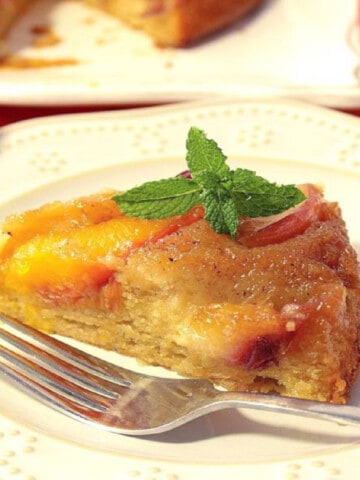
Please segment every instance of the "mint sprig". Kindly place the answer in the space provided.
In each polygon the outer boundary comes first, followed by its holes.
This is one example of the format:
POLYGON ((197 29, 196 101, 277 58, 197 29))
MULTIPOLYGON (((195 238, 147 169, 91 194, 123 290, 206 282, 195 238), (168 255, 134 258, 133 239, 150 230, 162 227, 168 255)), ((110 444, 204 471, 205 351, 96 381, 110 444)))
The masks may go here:
POLYGON ((241 217, 256 217, 267 216, 283 212, 304 200, 305 196, 295 185, 280 185, 271 182, 259 176, 253 171, 239 168, 232 171, 226 163, 226 157, 213 139, 208 139, 203 131, 195 127, 191 127, 189 131, 186 144, 187 149, 186 162, 192 178, 176 177, 148 182, 113 197, 121 209, 126 215, 149 219, 159 219, 182 214, 190 210, 193 206, 203 204, 205 208, 205 218, 216 232, 228 234, 235 238, 241 217))
POLYGON ((137 187, 131 189, 122 194, 113 197, 124 213, 129 216, 133 216, 148 219, 156 219, 165 218, 176 215, 180 215, 191 209, 192 207, 201 203, 201 188, 194 180, 178 177, 147 182, 137 187))

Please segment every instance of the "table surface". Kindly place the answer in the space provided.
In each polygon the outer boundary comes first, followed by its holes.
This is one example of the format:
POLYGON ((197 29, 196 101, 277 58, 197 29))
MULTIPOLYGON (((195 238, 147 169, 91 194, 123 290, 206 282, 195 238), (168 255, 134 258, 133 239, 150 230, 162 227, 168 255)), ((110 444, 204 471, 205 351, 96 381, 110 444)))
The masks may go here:
MULTIPOLYGON (((20 121, 35 118, 56 115, 62 114, 81 113, 130 109, 144 107, 157 106, 153 104, 148 104, 146 105, 119 105, 73 106, 47 106, 43 107, 35 106, 22 106, 0 105, 0 127, 1 127, 20 121)), ((360 109, 349 110, 339 109, 337 110, 360 117, 360 109)))
POLYGON ((0 105, 0 127, 13 123, 24 120, 41 117, 63 114, 96 112, 103 111, 130 109, 146 106, 153 106, 151 105, 112 105, 80 106, 47 106, 43 107, 35 106, 24 106, 0 105))

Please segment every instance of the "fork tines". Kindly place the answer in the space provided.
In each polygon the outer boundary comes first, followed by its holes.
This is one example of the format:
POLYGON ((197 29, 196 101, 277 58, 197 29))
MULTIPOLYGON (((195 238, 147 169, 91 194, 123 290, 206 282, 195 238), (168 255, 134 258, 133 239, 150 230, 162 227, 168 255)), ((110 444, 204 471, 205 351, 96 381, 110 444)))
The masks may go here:
POLYGON ((110 364, 55 339, 15 320, 0 316, 0 373, 8 380, 24 391, 55 407, 80 414, 92 412, 106 413, 121 396, 131 385, 131 379, 124 376, 131 376, 135 378, 136 372, 128 372, 120 367, 110 364))

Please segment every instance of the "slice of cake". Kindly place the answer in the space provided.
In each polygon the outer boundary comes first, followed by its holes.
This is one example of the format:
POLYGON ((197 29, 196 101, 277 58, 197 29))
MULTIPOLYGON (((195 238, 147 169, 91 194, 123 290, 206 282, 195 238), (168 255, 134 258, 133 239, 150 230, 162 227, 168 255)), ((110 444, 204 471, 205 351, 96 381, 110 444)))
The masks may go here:
POLYGON ((107 12, 135 28, 141 29, 153 38, 156 44, 160 46, 181 47, 189 45, 230 24, 248 13, 260 4, 264 0, 153 0, 86 0, 86 2, 107 12))
MULTIPOLYGON (((79 0, 108 13, 131 27, 142 30, 152 37, 155 43, 160 46, 173 47, 180 47, 187 46, 223 28, 249 13, 264 0, 136 0, 79 0)), ((0 0, 0 35, 4 35, 22 12, 23 7, 31 5, 31 0, 0 0)))
POLYGON ((193 174, 144 185, 125 193, 107 192, 67 202, 55 202, 34 210, 11 216, 4 221, 0 241, 0 311, 41 329, 136 357, 142 361, 172 369, 185 376, 206 378, 229 389, 276 393, 283 395, 340 403, 347 401, 359 367, 360 301, 359 266, 337 203, 326 202, 319 187, 307 185, 300 188, 269 185, 251 172, 239 169, 234 172, 226 167, 220 152, 212 143, 188 141, 188 148, 194 150, 187 160, 193 174), (236 212, 247 211, 233 229, 231 211, 234 206, 236 212), (296 204, 281 213, 271 213, 279 210, 279 197, 284 205, 296 204), (215 189, 220 203, 214 206, 221 221, 213 213, 215 189), (208 169, 199 164, 199 158, 208 161, 208 169), (138 209, 137 216, 123 211, 138 209), (151 199, 145 206, 144 195, 151 199))

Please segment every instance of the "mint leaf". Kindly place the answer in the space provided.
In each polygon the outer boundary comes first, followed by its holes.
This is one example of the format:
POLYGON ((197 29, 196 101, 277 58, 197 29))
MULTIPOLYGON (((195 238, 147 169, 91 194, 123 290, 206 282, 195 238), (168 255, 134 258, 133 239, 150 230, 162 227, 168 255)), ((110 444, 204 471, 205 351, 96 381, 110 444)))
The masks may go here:
POLYGON ((165 179, 157 181, 147 182, 140 186, 131 189, 122 194, 117 195, 113 197, 116 202, 124 213, 129 216, 134 216, 147 219, 157 219, 164 218, 185 213, 194 206, 201 203, 200 195, 201 189, 195 181, 180 177, 165 179))
POLYGON ((229 234, 234 238, 236 235, 239 223, 239 217, 234 200, 231 195, 225 192, 207 190, 202 196, 205 207, 205 218, 216 232, 221 233, 229 234))
POLYGON ((219 176, 211 172, 207 171, 202 171, 197 174, 196 181, 205 191, 208 190, 214 190, 221 189, 224 182, 223 181, 219 176))
POLYGON ((236 205, 239 216, 248 217, 255 217, 268 216, 282 212, 294 206, 304 200, 305 196, 298 188, 293 185, 280 185, 270 182, 252 171, 244 169, 236 169, 232 174, 232 192, 236 205))
POLYGON ((226 157, 218 146, 214 140, 208 139, 203 131, 195 127, 190 127, 186 144, 187 148, 187 153, 186 160, 190 171, 194 180, 197 181, 198 174, 204 172, 210 172, 221 178, 225 177, 229 174, 230 170, 226 163, 226 157))

